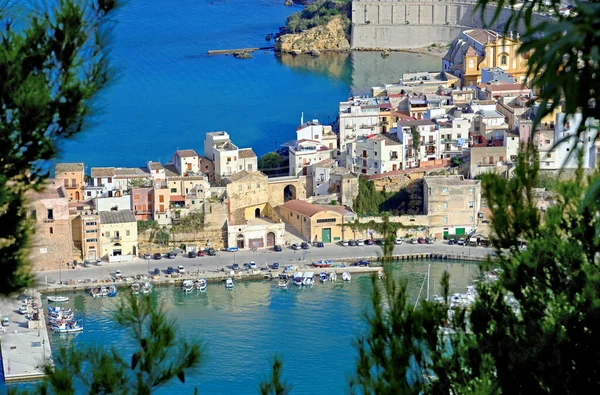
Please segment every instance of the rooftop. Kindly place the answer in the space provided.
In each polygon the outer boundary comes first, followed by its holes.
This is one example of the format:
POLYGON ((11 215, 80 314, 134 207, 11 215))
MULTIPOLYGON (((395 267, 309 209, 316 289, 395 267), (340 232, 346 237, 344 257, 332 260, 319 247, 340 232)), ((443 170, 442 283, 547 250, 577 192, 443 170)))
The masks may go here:
POLYGON ((91 176, 92 178, 103 177, 111 177, 115 175, 115 168, 113 167, 105 167, 101 168, 92 168, 91 171, 91 176))
POLYGON ((148 175, 148 171, 146 169, 142 168, 116 168, 115 171, 115 176, 132 176, 143 177, 148 175))
POLYGON ((188 149, 184 150, 178 150, 176 151, 176 155, 177 155, 181 158, 187 157, 191 157, 198 156, 198 155, 195 150, 191 149, 188 149))
POLYGON ((104 211, 100 212, 100 223, 103 224, 128 223, 131 222, 136 222, 136 219, 134 215, 132 210, 118 210, 116 211, 104 211))
POLYGON ((434 124, 432 120, 426 119, 422 119, 424 120, 402 120, 398 123, 402 126, 433 126, 434 124))
POLYGON ((480 180, 464 179, 463 176, 425 176, 424 178, 425 182, 429 185, 436 186, 453 186, 468 185, 472 186, 480 184, 480 180))
POLYGON ((155 162, 149 161, 148 164, 148 168, 151 170, 160 170, 164 169, 164 166, 159 162, 155 162))
POLYGON ((253 172, 249 172, 245 170, 232 174, 225 178, 231 182, 236 182, 244 179, 250 176, 257 176, 265 178, 267 178, 262 172, 258 171, 253 172))
POLYGON ((401 145, 401 143, 398 138, 396 134, 395 134, 381 133, 383 134, 379 134, 373 135, 368 137, 368 140, 373 141, 380 141, 385 142, 385 145, 401 145))
POLYGON ((256 157, 256 155, 253 151, 252 148, 247 148, 245 149, 240 149, 239 152, 239 157, 240 159, 247 158, 251 158, 256 157))
POLYGON ((38 191, 29 190, 26 194, 29 199, 33 201, 34 200, 57 199, 62 198, 66 198, 66 193, 63 184, 54 179, 48 179, 46 182, 46 185, 42 190, 38 191))
POLYGON ((57 163, 55 167, 55 171, 56 173, 67 172, 83 172, 84 170, 84 163, 57 163))
POLYGON ((502 36, 498 33, 490 29, 474 28, 476 29, 465 30, 463 33, 470 38, 479 43, 484 44, 495 41, 502 36))
POLYGON ((352 211, 343 206, 335 205, 318 205, 309 203, 305 201, 299 200, 290 200, 282 205, 281 207, 293 212, 306 216, 311 217, 316 214, 322 212, 331 211, 341 215, 355 214, 352 211))

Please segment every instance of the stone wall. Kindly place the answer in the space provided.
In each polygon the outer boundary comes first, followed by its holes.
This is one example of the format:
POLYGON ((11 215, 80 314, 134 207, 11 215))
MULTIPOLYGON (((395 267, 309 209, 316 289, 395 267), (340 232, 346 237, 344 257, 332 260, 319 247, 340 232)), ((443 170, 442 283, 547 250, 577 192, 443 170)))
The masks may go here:
MULTIPOLYGON (((425 47, 435 43, 447 43, 455 38, 462 30, 483 26, 482 19, 479 11, 475 12, 476 2, 467 0, 381 0, 377 1, 369 0, 354 0, 352 6, 352 40, 351 45, 353 49, 367 49, 382 48, 401 49, 425 47)), ((495 30, 502 30, 513 11, 504 8, 497 22, 489 27, 495 30)), ((496 9, 488 6, 484 14, 484 21, 490 21, 496 9)), ((534 23, 547 19, 545 15, 534 15, 534 23)))

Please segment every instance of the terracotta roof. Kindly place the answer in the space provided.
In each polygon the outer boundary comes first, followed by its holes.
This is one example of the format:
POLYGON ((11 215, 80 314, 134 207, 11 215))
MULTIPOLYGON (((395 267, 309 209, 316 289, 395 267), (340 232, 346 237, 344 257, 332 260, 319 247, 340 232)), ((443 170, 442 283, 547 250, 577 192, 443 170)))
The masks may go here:
POLYGON ((478 56, 478 55, 474 48, 470 45, 469 45, 465 53, 466 56, 478 56))
POLYGON ((115 168, 113 167, 107 167, 103 168, 92 168, 91 171, 91 177, 95 178, 100 177, 111 177, 115 175, 115 168))
POLYGON ((164 169, 163 165, 159 162, 155 162, 149 161, 148 164, 148 168, 151 170, 159 170, 164 169))
POLYGON ((241 171, 233 174, 226 177, 226 179, 230 181, 231 182, 236 182, 248 177, 251 176, 263 178, 267 178, 263 173, 259 171, 251 172, 247 172, 245 169, 241 171))
POLYGON ((176 177, 180 177, 180 175, 173 164, 169 164, 164 166, 165 172, 165 174, 167 178, 176 177))
POLYGON ((66 198, 66 192, 62 183, 57 180, 53 179, 49 179, 45 181, 45 187, 39 191, 29 190, 26 193, 26 195, 30 201, 34 201, 48 199, 66 198))
POLYGON ((239 152, 239 159, 248 158, 256 157, 256 155, 251 148, 246 148, 248 149, 240 149, 239 152))
POLYGON ((369 138, 369 140, 376 141, 385 141, 386 146, 387 145, 401 145, 401 143, 398 138, 396 134, 381 133, 369 138))
POLYGON ((180 158, 189 157, 198 156, 198 155, 195 150, 191 149, 188 149, 184 150, 180 150, 176 151, 176 153, 180 158))
POLYGON ((350 214, 354 214, 352 211, 343 206, 335 205, 324 206, 312 204, 305 201, 299 200, 291 200, 280 206, 290 211, 306 216, 311 217, 316 214, 322 212, 331 211, 341 215, 350 214))
POLYGON ((170 202, 185 202, 185 197, 180 195, 171 195, 170 198, 170 202))
POLYGON ((491 85, 487 85, 486 84, 485 89, 491 91, 515 90, 529 90, 529 89, 526 85, 519 83, 501 83, 503 84, 491 85))
POLYGON ((136 219, 134 215, 132 210, 118 210, 116 211, 104 211, 100 212, 100 223, 103 224, 126 223, 132 222, 136 222, 136 219))
POLYGON ((335 165, 336 161, 328 158, 320 161, 313 164, 314 167, 332 167, 335 165))
POLYGON ((141 168, 116 168, 115 171, 115 176, 127 176, 142 177, 148 175, 148 172, 141 168))
POLYGON ((56 173, 65 172, 83 172, 84 170, 84 164, 82 163, 57 163, 55 167, 55 171, 56 173))
POLYGON ((465 35, 478 42, 482 44, 486 44, 486 43, 495 41, 500 38, 500 34, 491 30, 487 29, 475 28, 477 29, 467 30, 463 32, 465 35))

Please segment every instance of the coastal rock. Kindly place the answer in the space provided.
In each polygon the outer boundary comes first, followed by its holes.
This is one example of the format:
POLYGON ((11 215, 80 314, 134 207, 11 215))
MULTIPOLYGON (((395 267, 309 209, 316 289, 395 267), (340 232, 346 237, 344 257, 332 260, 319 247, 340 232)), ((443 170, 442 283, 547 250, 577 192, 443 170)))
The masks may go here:
POLYGON ((310 52, 311 55, 314 56, 318 56, 322 53, 317 49, 312 49, 310 52))
POLYGON ((293 1, 291 0, 285 0, 284 2, 284 6, 291 6, 293 5, 293 1))
POLYGON ((280 36, 275 43, 275 50, 280 52, 293 53, 296 51, 303 53, 310 53, 314 50, 321 51, 344 51, 350 49, 350 44, 346 36, 344 29, 344 24, 341 17, 335 17, 327 25, 318 26, 297 34, 288 34, 280 36))
POLYGON ((241 52, 236 52, 232 55, 236 58, 243 59, 248 59, 252 58, 252 57, 249 52, 243 51, 241 52))

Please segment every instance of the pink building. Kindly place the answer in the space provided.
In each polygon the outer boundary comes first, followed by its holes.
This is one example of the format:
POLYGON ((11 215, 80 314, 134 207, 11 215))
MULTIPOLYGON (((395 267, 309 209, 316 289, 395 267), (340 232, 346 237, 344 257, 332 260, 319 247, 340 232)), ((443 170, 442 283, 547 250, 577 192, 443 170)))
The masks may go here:
POLYGON ((168 189, 166 188, 140 187, 142 188, 131 188, 131 204, 136 220, 146 220, 157 219, 156 217, 162 214, 166 214, 169 209, 169 202, 170 194, 168 189))

